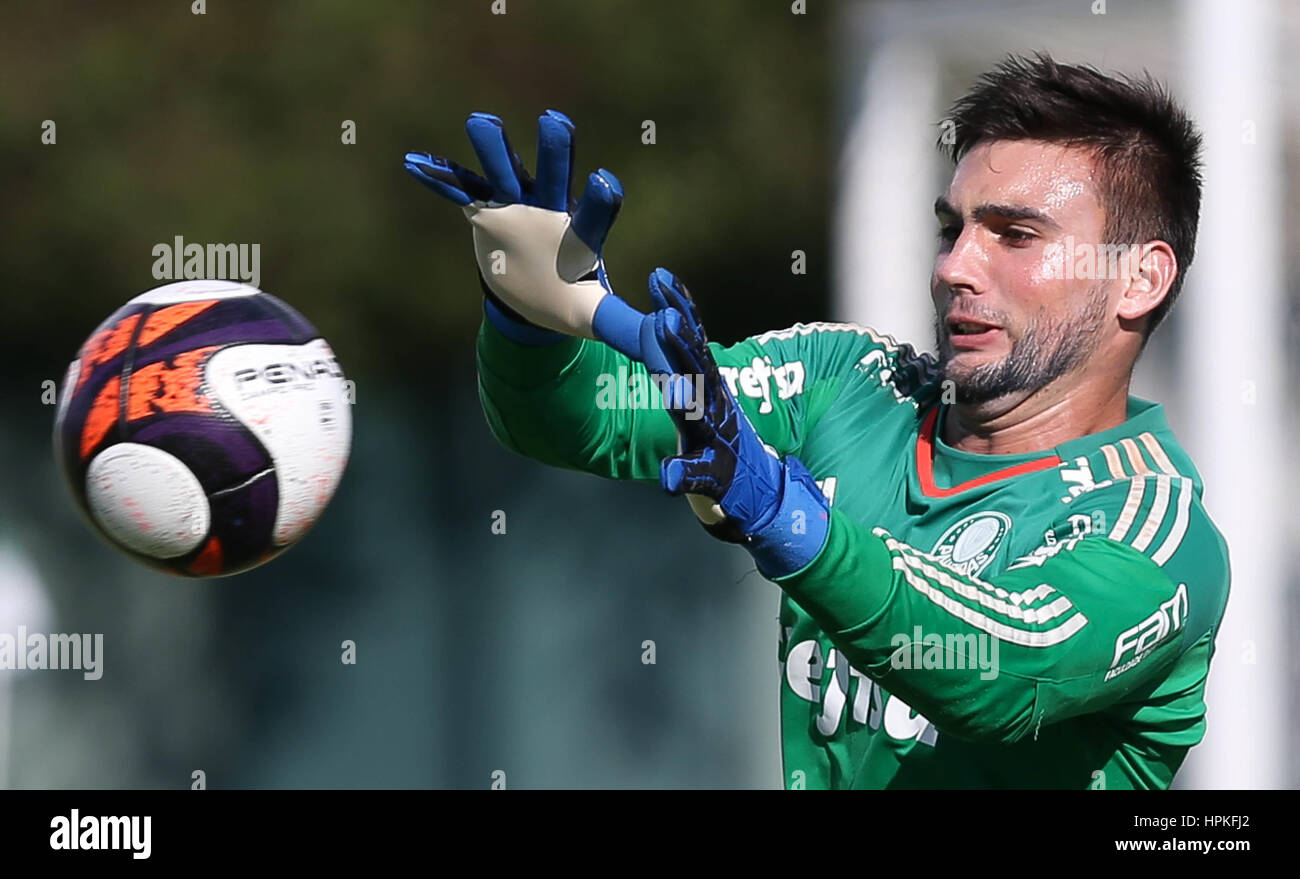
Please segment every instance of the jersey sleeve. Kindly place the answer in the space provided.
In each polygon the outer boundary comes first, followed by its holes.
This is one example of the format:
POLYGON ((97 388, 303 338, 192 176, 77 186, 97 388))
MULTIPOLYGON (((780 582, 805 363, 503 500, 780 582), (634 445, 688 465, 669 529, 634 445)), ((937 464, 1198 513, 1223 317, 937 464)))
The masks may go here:
MULTIPOLYGON (((597 341, 572 338, 547 346, 529 346, 510 340, 485 319, 477 343, 478 386, 481 405, 494 436, 508 448, 542 462, 617 479, 657 482, 661 459, 677 453, 677 434, 658 389, 644 365, 597 341)), ((921 377, 934 362, 868 329, 850 324, 799 324, 789 329, 755 336, 728 347, 709 343, 722 375, 762 439, 782 454, 799 454, 805 435, 848 384, 866 381, 896 387, 880 379, 901 370, 921 377)))
POLYGON ((913 347, 859 324, 818 322, 756 335, 720 352, 715 349, 721 374, 761 438, 781 454, 801 454, 805 437, 847 388, 878 394, 915 395, 934 376, 935 366, 933 355, 916 353, 913 347))
MULTIPOLYGON (((853 665, 931 720, 942 731, 966 740, 1008 743, 1035 735, 1041 727, 1075 716, 1103 711, 1151 688, 1168 675, 1182 655, 1216 627, 1226 596, 1226 557, 1173 548, 1168 558, 1156 559, 1160 545, 1141 547, 1111 536, 1114 528, 1092 530, 1065 516, 1054 533, 1062 535, 987 580, 966 575, 881 529, 869 530, 833 510, 828 539, 816 560, 777 583, 812 616, 853 665)), ((1070 515, 1114 509, 1115 497, 1099 496, 1070 515)), ((1194 523, 1189 511, 1189 538, 1209 519, 1194 523)))
MULTIPOLYGON (((1226 606, 1230 577, 1228 551, 1225 540, 1210 519, 1200 500, 1199 478, 1182 475, 1169 467, 1166 472, 1141 474, 1100 484, 1097 488, 1082 493, 1071 502, 1069 512, 1052 535, 1057 541, 1081 535, 1099 536, 1131 548, 1159 567, 1172 582, 1189 584, 1193 592, 1189 621, 1191 630, 1201 635, 1216 629, 1226 606)), ((1019 563, 1033 563, 1036 554, 1032 553, 1019 563)), ((1036 553, 1050 552, 1052 546, 1045 544, 1036 553)))

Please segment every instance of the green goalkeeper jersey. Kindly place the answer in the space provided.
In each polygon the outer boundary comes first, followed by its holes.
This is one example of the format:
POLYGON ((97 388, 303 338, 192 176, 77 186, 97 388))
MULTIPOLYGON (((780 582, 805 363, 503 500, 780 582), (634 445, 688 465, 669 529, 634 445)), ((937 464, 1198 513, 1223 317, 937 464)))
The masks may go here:
MULTIPOLYGON (((1230 582, 1226 544, 1202 507, 1200 475, 1169 429, 1159 405, 1131 397, 1123 425, 1026 455, 978 455, 950 448, 940 439, 946 406, 934 359, 860 325, 815 323, 753 337, 730 347, 711 346, 725 379, 762 439, 782 454, 796 454, 813 473, 830 504, 829 536, 817 557, 801 570, 782 578, 779 647, 784 784, 788 788, 1167 788, 1188 750, 1205 734, 1204 686, 1230 582)), ((541 348, 515 344, 485 321, 478 340, 480 398, 493 433, 507 447, 540 461, 618 479, 657 482, 661 459, 677 452, 676 430, 644 368, 600 342, 572 339, 541 348)))

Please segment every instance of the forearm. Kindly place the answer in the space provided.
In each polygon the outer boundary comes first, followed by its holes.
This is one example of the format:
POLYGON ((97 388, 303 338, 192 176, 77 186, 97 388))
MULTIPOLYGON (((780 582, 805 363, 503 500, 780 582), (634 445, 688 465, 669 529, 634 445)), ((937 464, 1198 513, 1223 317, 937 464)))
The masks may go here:
POLYGON ((546 464, 574 469, 609 478, 657 482, 661 458, 676 451, 676 434, 668 414, 660 407, 657 392, 645 378, 645 367, 600 342, 567 337, 553 344, 530 346, 509 340, 486 319, 480 329, 477 346, 479 396, 493 435, 507 448, 546 464), (633 375, 643 375, 645 398, 618 393, 618 385, 637 383, 633 375), (628 402, 634 400, 652 405, 631 408, 628 402))
POLYGON ((1176 658, 1180 642, 1177 632, 1151 646, 1151 654, 1132 670, 1113 673, 1117 639, 1124 627, 1176 598, 1176 587, 1152 564, 1127 548, 1099 538, 1083 541, 1040 566, 1009 570, 988 581, 967 577, 886 534, 875 533, 835 511, 822 552, 803 569, 778 580, 779 585, 814 618, 854 667, 871 677, 950 734, 970 740, 1012 742, 1032 734, 1040 725, 1107 707, 1176 658))

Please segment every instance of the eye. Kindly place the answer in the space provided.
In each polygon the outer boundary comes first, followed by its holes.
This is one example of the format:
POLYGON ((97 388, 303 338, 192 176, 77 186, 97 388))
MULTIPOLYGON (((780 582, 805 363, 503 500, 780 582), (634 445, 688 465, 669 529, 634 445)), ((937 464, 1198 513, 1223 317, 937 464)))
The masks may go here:
POLYGON ((951 244, 956 241, 961 231, 961 227, 957 225, 948 224, 941 225, 937 231, 937 237, 940 242, 951 244))
POLYGON ((1005 240, 1015 244, 1024 244, 1029 242, 1036 237, 1034 234, 1025 230, 1012 227, 1002 230, 999 234, 1005 240))

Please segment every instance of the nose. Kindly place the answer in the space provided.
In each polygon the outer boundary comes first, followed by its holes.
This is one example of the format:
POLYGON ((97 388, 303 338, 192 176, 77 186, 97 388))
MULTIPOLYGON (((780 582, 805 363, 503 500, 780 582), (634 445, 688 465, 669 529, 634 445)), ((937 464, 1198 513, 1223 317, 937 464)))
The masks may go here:
POLYGON ((984 288, 986 257, 978 241, 978 225, 967 223, 948 251, 939 253, 936 258, 934 277, 937 286, 956 293, 980 293, 984 288))

